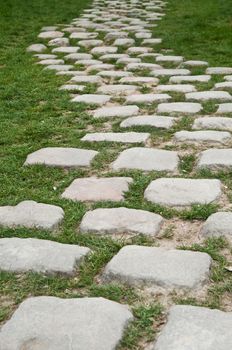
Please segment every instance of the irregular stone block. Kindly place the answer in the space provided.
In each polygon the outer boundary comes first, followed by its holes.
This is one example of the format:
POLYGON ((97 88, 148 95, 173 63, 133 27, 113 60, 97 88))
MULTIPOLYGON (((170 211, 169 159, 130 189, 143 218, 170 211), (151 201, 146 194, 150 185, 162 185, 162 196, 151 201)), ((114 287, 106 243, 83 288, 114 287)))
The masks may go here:
POLYGON ((98 133, 94 133, 86 134, 81 140, 81 141, 94 142, 101 142, 105 141, 112 142, 133 143, 146 143, 151 135, 149 133, 133 132, 127 132, 123 133, 117 132, 119 133, 109 132, 100 132, 98 133))
POLYGON ((193 131, 193 132, 182 130, 183 131, 176 132, 174 135, 174 139, 175 141, 186 142, 205 142, 218 143, 222 143, 222 144, 227 142, 231 139, 231 135, 229 132, 215 131, 208 131, 210 130, 202 131, 193 131))
POLYGON ((193 127, 191 128, 196 129, 212 129, 225 130, 232 131, 232 118, 220 117, 202 117, 194 120, 193 127))
POLYGON ((89 94, 82 94, 84 95, 80 95, 75 97, 70 101, 75 102, 82 103, 90 105, 97 105, 101 106, 105 104, 109 101, 111 97, 107 95, 89 94))
POLYGON ((103 41, 101 40, 94 39, 92 40, 82 40, 78 41, 78 45, 79 45, 85 48, 86 49, 92 48, 97 46, 101 46, 103 43, 103 41))
POLYGON ((93 48, 91 51, 90 50, 91 54, 95 55, 99 55, 112 54, 117 52, 118 48, 113 46, 100 46, 93 48))
POLYGON ((140 77, 125 77, 120 79, 119 82, 123 84, 136 84, 153 85, 157 85, 159 81, 159 79, 151 77, 142 77, 138 76, 140 77))
POLYGON ((194 86, 190 84, 172 84, 168 85, 158 85, 156 88, 156 90, 163 92, 173 92, 182 93, 195 92, 196 90, 195 86, 194 86))
POLYGON ((210 75, 194 75, 182 76, 176 75, 178 76, 174 76, 170 77, 169 82, 172 83, 192 82, 197 82, 204 83, 204 82, 206 83, 210 81, 211 77, 210 75))
POLYGON ((96 84, 101 84, 102 82, 102 80, 100 76, 92 75, 83 75, 81 76, 77 75, 79 76, 74 76, 71 80, 71 82, 82 83, 88 83, 86 84, 90 83, 91 85, 91 83, 96 84))
POLYGON ((45 70, 50 69, 48 70, 62 71, 66 71, 70 70, 74 68, 73 65, 59 64, 51 64, 53 65, 49 65, 45 68, 44 68, 45 70))
POLYGON ((164 116, 149 115, 145 115, 143 116, 139 116, 127 118, 127 119, 121 122, 120 127, 124 128, 128 127, 137 126, 149 126, 157 128, 166 129, 170 129, 174 124, 176 120, 176 118, 164 116))
POLYGON ((91 54, 81 53, 71 53, 65 56, 64 57, 65 60, 73 60, 71 61, 84 60, 91 59, 93 56, 91 54))
POLYGON ((131 95, 126 98, 126 103, 130 104, 133 103, 150 103, 166 101, 172 99, 172 98, 170 95, 166 94, 155 94, 149 93, 151 94, 137 94, 131 95))
POLYGON ((188 60, 190 61, 185 61, 183 64, 186 66, 195 67, 204 66, 208 66, 208 62, 204 61, 196 60, 188 60))
POLYGON ((134 93, 138 91, 138 87, 135 85, 116 84, 106 84, 108 85, 103 85, 98 88, 96 92, 101 93, 113 95, 125 95, 134 93))
POLYGON ((232 68, 228 67, 209 67, 208 69, 207 67, 206 74, 217 75, 221 75, 232 74, 232 68))
POLYGON ((51 39, 48 43, 49 46, 59 46, 61 47, 70 45, 69 44, 69 40, 70 39, 66 38, 62 37, 64 38, 57 38, 51 39))
POLYGON ((189 70, 185 69, 156 69, 151 72, 151 75, 156 76, 168 76, 183 75, 187 75, 192 73, 189 70))
POLYGON ((230 170, 232 167, 232 149, 217 149, 214 148, 201 152, 199 156, 199 160, 197 166, 197 168, 206 168, 208 169, 217 171, 222 170, 230 170))
POLYGON ((160 63, 164 62, 179 63, 183 62, 183 57, 181 56, 174 56, 160 55, 162 56, 158 56, 156 59, 157 62, 162 62, 160 63))
POLYGON ((41 44, 34 44, 30 45, 27 49, 28 52, 36 52, 40 53, 43 52, 48 48, 45 45, 41 44))
POLYGON ((137 115, 139 111, 139 109, 136 105, 132 105, 130 106, 121 106, 109 107, 105 107, 97 109, 94 113, 94 118, 104 118, 119 117, 123 117, 121 118, 137 115))
POLYGON ((232 100, 232 97, 228 92, 224 91, 199 91, 201 92, 197 92, 187 93, 185 96, 186 100, 207 101, 214 100, 216 100, 221 101, 232 100))
POLYGON ((232 113, 232 103, 222 103, 221 105, 220 103, 218 109, 216 113, 219 114, 223 114, 232 113))
POLYGON ((203 225, 201 230, 201 234, 204 236, 211 237, 215 237, 226 236, 230 238, 232 237, 232 213, 230 212, 218 212, 209 216, 208 218, 203 225))
POLYGON ((171 103, 162 103, 158 105, 157 110, 158 113, 181 113, 192 114, 199 113, 202 109, 202 105, 198 103, 182 102, 175 102, 171 103))
POLYGON ((64 33, 59 31, 44 31, 46 32, 41 32, 38 36, 38 38, 47 39, 62 38, 64 35, 64 33))
POLYGON ((52 49, 52 52, 55 53, 66 53, 70 54, 73 53, 77 53, 79 51, 80 47, 76 46, 75 47, 73 46, 66 46, 62 47, 63 46, 56 48, 52 49))

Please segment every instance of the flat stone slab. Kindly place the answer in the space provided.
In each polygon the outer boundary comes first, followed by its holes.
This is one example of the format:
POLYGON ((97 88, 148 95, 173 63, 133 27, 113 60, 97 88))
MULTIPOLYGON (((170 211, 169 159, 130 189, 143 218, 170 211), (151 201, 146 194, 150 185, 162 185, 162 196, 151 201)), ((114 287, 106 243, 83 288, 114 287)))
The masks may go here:
POLYGON ((181 56, 164 55, 163 55, 159 56, 157 56, 156 61, 159 62, 163 63, 164 62, 178 63, 182 63, 183 61, 183 57, 181 56))
POLYGON ((44 68, 45 70, 50 69, 48 70, 63 71, 67 71, 73 69, 74 67, 73 65, 61 64, 53 64, 49 65, 44 68))
POLYGON ((160 38, 152 38, 150 39, 144 39, 142 43, 144 45, 153 45, 160 44, 162 43, 162 39, 160 38))
POLYGON ((182 63, 186 66, 195 67, 205 66, 208 66, 208 62, 207 61, 193 60, 189 60, 182 63))
POLYGON ((31 165, 40 164, 48 166, 61 167, 85 167, 89 166, 94 158, 99 152, 92 150, 81 149, 75 148, 53 147, 46 147, 48 148, 43 148, 28 155, 24 165, 31 165))
POLYGON ((118 59, 127 57, 127 58, 129 57, 128 54, 105 54, 107 55, 100 56, 100 59, 105 62, 112 61, 117 61, 118 59))
POLYGON ((213 90, 221 90, 228 89, 232 89, 232 81, 225 81, 227 82, 216 83, 214 86, 213 90))
POLYGON ((67 60, 77 61, 78 60, 85 60, 92 59, 93 56, 91 54, 81 53, 71 53, 69 54, 64 56, 64 59, 67 60))
POLYGON ((43 31, 45 32, 41 32, 38 36, 38 38, 47 39, 62 38, 64 35, 64 33, 59 31, 43 31))
POLYGON ((231 82, 232 80, 232 75, 226 75, 225 77, 224 75, 224 80, 227 80, 225 81, 231 82))
POLYGON ((0 206, 0 226, 9 227, 18 227, 37 228, 49 230, 55 230, 59 224, 63 220, 64 214, 63 208, 53 205, 38 203, 34 201, 28 200, 21 202, 15 206, 0 206))
POLYGON ((127 53, 130 55, 136 55, 152 52, 153 50, 152 48, 148 47, 130 47, 129 49, 128 47, 127 53))
POLYGON ((170 95, 166 94, 155 94, 150 93, 146 94, 137 94, 129 95, 126 99, 126 103, 130 104, 137 103, 152 103, 166 101, 167 101, 173 98, 170 95))
POLYGON ((77 267, 85 256, 90 253, 90 249, 85 247, 81 247, 77 245, 63 244, 47 240, 28 238, 24 239, 18 238, 4 238, 0 240, 0 271, 6 271, 20 273, 31 271, 40 273, 53 274, 61 273, 64 274, 74 274, 77 267))
POLYGON ((78 60, 74 63, 77 65, 81 65, 86 67, 90 67, 94 65, 102 64, 102 61, 94 59, 90 59, 84 60, 86 59, 80 59, 82 60, 78 60))
POLYGON ((215 75, 221 75, 232 74, 232 68, 230 67, 210 67, 206 69, 206 74, 215 75))
POLYGON ((136 106, 136 105, 133 105, 129 106, 121 106, 109 107, 105 107, 97 109, 94 113, 94 118, 104 118, 119 117, 123 118, 131 116, 136 115, 139 113, 139 107, 136 106))
POLYGON ((129 47, 135 43, 135 40, 130 38, 119 38, 115 40, 113 44, 114 46, 125 47, 129 47))
POLYGON ((187 69, 156 69, 151 72, 151 75, 156 76, 167 76, 184 75, 188 75, 192 73, 187 69))
POLYGON ((197 168, 206 168, 212 170, 218 170, 216 171, 223 170, 230 170, 232 167, 232 149, 217 149, 213 148, 205 151, 201 152, 199 156, 199 160, 197 166, 197 168))
POLYGON ((195 119, 192 129, 212 129, 225 130, 232 131, 232 118, 222 117, 202 117, 195 119))
POLYGON ((31 45, 27 48, 28 53, 29 52, 35 52, 39 53, 43 52, 48 48, 43 44, 33 44, 31 45))
POLYGON ((187 207, 191 206, 195 204, 208 204, 216 201, 220 198, 221 194, 221 182, 216 179, 197 179, 175 178, 160 178, 151 182, 145 191, 144 196, 148 201, 158 204, 170 207, 187 207))
POLYGON ((85 85, 71 84, 66 84, 64 85, 63 85, 58 89, 61 90, 69 91, 76 92, 74 91, 81 92, 87 87, 85 85))
POLYGON ((197 92, 187 93, 185 96, 186 100, 205 101, 216 100, 221 101, 232 100, 232 97, 228 92, 224 91, 199 91, 201 92, 197 92))
POLYGON ((184 350, 188 349, 195 350, 230 350, 232 347, 231 331, 232 323, 232 313, 228 313, 217 310, 208 309, 208 308, 185 305, 177 305, 171 307, 168 317, 168 321, 162 330, 160 335, 152 350, 184 350))
POLYGON ((90 83, 97 84, 101 84, 102 82, 102 80, 100 76, 94 75, 81 75, 83 76, 78 75, 76 76, 74 76, 71 80, 71 82, 82 83, 87 83, 92 84, 90 83))
POLYGON ((143 77, 137 76, 139 77, 125 77, 120 79, 119 82, 123 84, 136 84, 153 85, 157 85, 159 81, 158 78, 150 77, 143 77))
POLYGON ((62 198, 70 199, 76 201, 120 201, 124 200, 124 193, 129 190, 129 184, 133 182, 133 179, 128 177, 119 177, 101 178, 97 178, 91 177, 89 178, 81 178, 74 180, 68 188, 62 193, 62 198))
POLYGON ((84 47, 86 49, 92 48, 97 46, 101 46, 103 43, 103 41, 102 40, 94 39, 88 39, 90 40, 86 39, 88 40, 80 40, 78 41, 78 45, 84 47))
POLYGON ((211 77, 210 75, 194 75, 182 76, 176 75, 178 76, 174 76, 170 77, 169 82, 172 83, 192 82, 195 82, 206 83, 210 81, 211 77))
POLYGON ((117 53, 118 49, 117 47, 111 46, 99 46, 97 47, 96 47, 91 50, 91 54, 95 55, 99 55, 112 54, 117 53))
POLYGON ((208 218, 203 225, 201 230, 201 234, 204 236, 211 237, 215 237, 226 236, 231 238, 232 236, 232 212, 218 212, 209 216, 208 218))
POLYGON ((41 296, 27 299, 20 305, 11 318, 2 327, 0 337, 0 348, 5 350, 28 349, 70 350, 70 346, 75 350, 94 350, 98 349, 105 350, 115 350, 117 347, 129 322, 133 320, 133 316, 127 307, 118 303, 102 298, 85 298, 63 299, 50 296, 41 296))
POLYGON ((195 142, 200 143, 198 142, 219 143, 225 143, 231 140, 231 135, 229 132, 217 131, 212 131, 208 130, 204 131, 192 131, 194 132, 189 131, 181 130, 183 131, 176 132, 174 135, 174 139, 175 141, 184 142, 195 142))
POLYGON ((64 60, 60 59, 44 59, 40 61, 39 60, 38 64, 45 65, 62 65, 64 64, 64 60))
POLYGON ((157 109, 157 113, 181 113, 192 114, 199 113, 202 109, 202 105, 198 103, 182 102, 175 102, 171 103, 162 103, 158 105, 157 109))
POLYGON ((151 63, 129 63, 127 66, 127 70, 131 71, 142 70, 150 70, 157 69, 161 70, 162 67, 160 65, 151 63))
POLYGON ((52 49, 52 52, 55 53, 66 53, 70 54, 73 53, 77 53, 79 51, 80 47, 76 46, 66 46, 62 47, 63 46, 52 49))
POLYGON ((173 92, 182 93, 195 92, 196 90, 195 86, 190 84, 170 84, 168 85, 158 85, 156 88, 156 90, 163 92, 173 92))
POLYGON ((134 209, 122 208, 101 208, 89 211, 85 214, 81 222, 80 227, 80 232, 85 233, 110 235, 117 234, 137 234, 150 235, 154 236, 158 234, 162 225, 164 221, 161 216, 147 211, 134 209))
POLYGON ((98 35, 98 33, 94 32, 95 33, 91 32, 73 32, 72 34, 71 32, 70 39, 79 39, 83 40, 88 39, 95 39, 98 35))
POLYGON ((58 46, 62 47, 65 46, 69 46, 69 39, 64 37, 60 38, 60 37, 52 39, 48 42, 48 46, 58 46))
POLYGON ((110 64, 102 63, 100 64, 94 64, 87 67, 86 72, 97 71, 97 72, 105 70, 110 70, 114 69, 114 65, 110 64))
POLYGON ((126 71, 120 70, 122 71, 118 70, 104 70, 99 72, 98 71, 97 76, 100 76, 104 78, 117 78, 117 79, 119 78, 132 76, 134 74, 131 72, 126 71))
POLYGON ((35 54, 34 56, 42 60, 53 59, 54 59, 58 56, 57 55, 53 54, 35 54))
POLYGON ((74 97, 71 101, 74 102, 83 103, 89 105, 97 105, 101 106, 105 104, 109 101, 111 97, 107 95, 89 94, 85 94, 74 97))
POLYGON ((218 109, 216 113, 219 114, 225 114, 229 113, 228 114, 232 113, 232 103, 222 103, 221 105, 220 103, 218 109))
POLYGON ((164 150, 147 148, 139 147, 135 147, 133 148, 127 149, 121 152, 117 159, 112 163, 112 167, 114 170, 129 169, 136 169, 144 171, 176 171, 178 166, 178 162, 179 160, 177 152, 164 150))
POLYGON ((201 286, 208 281, 211 259, 209 255, 204 253, 180 250, 167 250, 162 248, 139 246, 134 245, 123 247, 112 259, 107 265, 103 274, 103 278, 106 280, 123 282, 132 285, 137 285, 144 284, 169 288, 179 288, 193 289, 201 286))
POLYGON ((81 140, 82 141, 95 142, 101 142, 106 141, 111 142, 132 143, 146 143, 151 135, 149 133, 131 132, 126 132, 122 133, 118 132, 119 133, 113 132, 99 132, 97 133, 90 133, 85 135, 81 140))
POLYGON ((132 117, 128 118, 121 122, 120 127, 125 128, 135 126, 149 126, 157 128, 166 129, 171 129, 174 124, 176 120, 176 118, 164 116, 148 115, 143 115, 145 116, 140 116, 132 117))
POLYGON ((125 95, 132 94, 139 91, 137 85, 133 85, 117 84, 108 84, 106 85, 100 86, 97 90, 98 93, 100 93, 114 95, 125 95))

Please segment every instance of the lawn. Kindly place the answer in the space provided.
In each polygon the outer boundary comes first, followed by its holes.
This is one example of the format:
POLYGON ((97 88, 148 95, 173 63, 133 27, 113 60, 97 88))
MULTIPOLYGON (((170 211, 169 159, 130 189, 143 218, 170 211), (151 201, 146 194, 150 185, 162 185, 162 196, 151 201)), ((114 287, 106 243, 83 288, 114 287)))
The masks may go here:
MULTIPOLYGON (((96 130, 101 130, 103 121, 93 121, 86 111, 84 106, 71 103, 69 94, 58 90, 58 87, 68 80, 64 77, 57 76, 52 72, 44 72, 30 53, 26 53, 26 47, 38 41, 37 37, 42 26, 69 23, 73 18, 78 17, 82 9, 87 8, 91 1, 75 0, 6 0, 1 4, 0 25, 0 131, 0 205, 14 205, 24 200, 32 200, 61 206, 65 212, 65 219, 55 237, 46 231, 23 229, 0 229, 0 237, 34 237, 59 241, 65 243, 78 244, 90 247, 94 253, 81 268, 77 278, 49 277, 31 273, 20 275, 0 272, 0 322, 4 322, 10 316, 17 305, 28 296, 51 295, 62 297, 102 296, 132 306, 136 320, 130 327, 121 345, 121 349, 141 349, 140 344, 154 340, 156 329, 154 323, 158 326, 163 320, 161 300, 148 299, 136 289, 114 284, 99 284, 96 277, 104 266, 121 247, 127 244, 158 245, 160 241, 143 237, 121 240, 78 234, 78 223, 88 209, 87 205, 62 199, 60 195, 75 178, 93 175, 112 176, 111 172, 106 173, 109 164, 125 146, 105 143, 95 144, 81 143, 80 138, 85 135, 87 126, 93 124, 96 130), (29 153, 47 146, 79 147, 95 149, 101 152, 94 162, 91 170, 66 170, 40 166, 24 167, 23 163, 29 153)), ((169 0, 167 14, 154 31, 154 36, 164 38, 163 47, 174 50, 175 55, 184 55, 187 59, 208 60, 211 65, 232 65, 232 9, 230 0, 169 0)), ((231 254, 231 246, 223 239, 211 239, 199 245, 190 245, 189 249, 207 252, 214 258, 214 265, 209 292, 204 300, 186 296, 182 297, 170 296, 173 303, 188 303, 223 309, 224 296, 232 293, 232 274, 224 269, 227 262, 225 255, 231 254)), ((168 219, 177 218, 184 220, 200 220, 205 219, 218 208, 214 205, 193 207, 191 210, 180 212, 144 202, 143 193, 149 182, 161 175, 156 173, 145 175, 138 171, 127 171, 120 174, 134 177, 134 183, 123 204, 128 207, 144 209, 159 213, 168 219)), ((183 157, 180 169, 181 176, 192 177, 215 177, 208 172, 194 173, 193 170, 197 149, 193 149, 193 155, 183 157)), ((142 130, 151 132, 154 144, 170 139, 174 131, 190 127, 191 122, 187 117, 171 131, 154 131, 147 127, 142 130)), ((232 199, 232 174, 221 173, 217 175, 227 187, 229 198, 232 199)), ((103 207, 122 206, 122 203, 97 203, 91 207, 103 207)), ((165 239, 172 239, 172 234, 167 230, 165 239)), ((119 123, 116 119, 113 130, 119 130, 119 123)), ((90 86, 89 91, 95 88, 90 86)))

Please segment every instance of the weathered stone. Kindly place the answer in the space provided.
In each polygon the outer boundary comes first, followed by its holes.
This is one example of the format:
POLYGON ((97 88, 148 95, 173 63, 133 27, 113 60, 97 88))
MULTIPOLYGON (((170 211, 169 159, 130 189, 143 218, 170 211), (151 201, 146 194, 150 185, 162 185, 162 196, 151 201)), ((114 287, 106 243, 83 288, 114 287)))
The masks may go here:
POLYGON ((113 95, 126 95, 134 93, 138 91, 138 87, 135 85, 116 84, 106 84, 108 85, 103 85, 98 88, 96 92, 101 93, 113 95))
POLYGON ((210 130, 202 131, 192 131, 194 132, 189 131, 181 130, 183 131, 176 132, 174 135, 174 139, 175 141, 186 142, 202 142, 221 143, 225 143, 231 140, 231 135, 229 132, 217 131, 208 131, 210 130))
POLYGON ((62 65, 64 64, 64 60, 60 59, 43 59, 43 60, 38 62, 38 64, 45 65, 62 65))
POLYGON ((73 91, 76 92, 74 91, 82 92, 86 87, 85 85, 69 84, 65 84, 67 85, 63 85, 58 89, 61 90, 69 91, 73 91))
POLYGON ((131 63, 140 63, 141 61, 141 59, 139 58, 128 57, 125 57, 118 59, 116 63, 119 64, 123 64, 127 65, 131 63))
POLYGON ((117 159, 112 163, 112 167, 114 170, 129 169, 136 169, 146 171, 173 171, 177 170, 178 164, 178 157, 177 152, 157 149, 144 148, 140 147, 133 148, 127 149, 121 152, 117 159))
POLYGON ((204 61, 196 60, 188 60, 190 61, 185 61, 183 64, 186 66, 195 67, 204 66, 208 66, 208 62, 204 61))
POLYGON ((135 37, 138 39, 150 39, 152 35, 152 33, 148 32, 137 32, 136 34, 135 32, 135 37))
POLYGON ((86 83, 101 84, 102 82, 102 80, 100 76, 92 75, 83 75, 81 76, 77 75, 79 76, 74 76, 71 80, 71 82, 82 83, 86 83))
POLYGON ((221 75, 232 74, 232 68, 228 67, 210 67, 206 69, 206 74, 217 75, 221 75))
POLYGON ((208 204, 217 201, 221 195, 221 182, 216 179, 197 179, 175 178, 162 178, 152 181, 145 191, 145 199, 154 203, 171 207, 183 207, 190 206, 196 204, 208 204))
POLYGON ((24 165, 29 165, 40 164, 48 166, 61 167, 85 167, 90 166, 92 160, 98 153, 97 151, 82 149, 75 148, 53 147, 46 147, 48 148, 43 148, 28 155, 24 165))
POLYGON ((0 207, 0 226, 9 227, 18 227, 37 228, 49 230, 55 230, 59 224, 63 220, 64 212, 62 208, 57 206, 35 202, 35 201, 28 200, 19 203, 15 206, 4 206, 0 207))
POLYGON ((201 104, 197 103, 179 102, 174 102, 172 103, 162 103, 158 105, 157 110, 158 113, 181 113, 194 114, 199 112, 203 109, 202 108, 201 104))
POLYGON ((219 114, 223 114, 232 113, 232 103, 222 103, 221 105, 220 103, 218 109, 216 113, 219 114))
MULTIPOLYGON (((87 66, 86 72, 96 71, 100 72, 98 71, 112 70, 114 69, 114 65, 112 64, 100 63, 102 64, 94 64, 88 67, 87 66)), ((82 62, 81 60, 80 62, 82 62)))
POLYGON ((222 101, 228 101, 232 100, 232 97, 228 92, 224 91, 199 91, 201 92, 197 92, 187 93, 185 96, 186 100, 205 101, 215 100, 222 101))
POLYGON ((132 71, 140 70, 144 70, 148 69, 149 70, 157 69, 161 70, 162 67, 160 65, 151 63, 131 63, 127 65, 127 70, 132 71))
POLYGON ((55 59, 57 56, 54 54, 35 54, 34 56, 42 60, 53 59, 55 59))
POLYGON ((115 70, 110 71, 106 70, 102 71, 101 71, 97 73, 97 75, 102 77, 105 78, 116 78, 129 77, 133 75, 133 73, 132 72, 117 70, 113 71, 115 70))
POLYGON ((52 31, 56 31, 58 27, 56 26, 45 26, 41 28, 41 31, 43 32, 46 31, 50 31, 48 32, 52 31))
POLYGON ((221 90, 228 89, 232 89, 232 81, 225 81, 227 82, 216 83, 213 89, 214 90, 221 90))
POLYGON ((125 47, 129 47, 135 43, 134 39, 128 38, 119 38, 115 40, 113 44, 115 46, 125 47))
POLYGON ((169 82, 172 83, 192 82, 197 82, 204 83, 204 82, 206 83, 210 81, 211 77, 210 75, 195 75, 181 76, 177 75, 179 76, 174 76, 170 77, 169 82))
POLYGON ((91 54, 95 55, 99 55, 112 54, 117 52, 118 48, 113 46, 100 46, 96 47, 91 50, 91 54))
POLYGON ((82 40, 95 39, 98 35, 98 33, 94 32, 73 32, 72 34, 71 32, 70 39, 77 39, 82 40))
POLYGON ((66 189, 62 195, 62 198, 70 199, 76 201, 120 201, 124 200, 124 193, 129 190, 129 184, 133 182, 133 179, 128 177, 121 177, 101 178, 97 178, 92 177, 88 178, 80 178, 73 181, 70 186, 66 189))
POLYGON ((207 169, 219 171, 220 170, 231 170, 232 166, 232 149, 217 149, 213 148, 204 151, 200 153, 199 158, 198 165, 197 163, 197 168, 207 168, 207 169))
POLYGON ((151 94, 135 94, 131 95, 126 98, 126 103, 130 104, 137 103, 152 103, 166 101, 173 98, 170 95, 166 94, 155 94, 149 93, 151 94))
POLYGON ((230 212, 218 212, 211 215, 210 215, 203 225, 201 231, 202 236, 213 237, 228 236, 230 239, 232 236, 232 213, 230 212))
POLYGON ((72 99, 72 102, 84 103, 85 104, 92 105, 97 105, 101 106, 105 104, 110 100, 110 96, 106 95, 90 94, 85 94, 77 96, 72 99))
POLYGON ((168 76, 183 75, 187 75, 191 73, 189 70, 185 69, 154 69, 156 70, 152 70, 151 75, 156 76, 168 76))
POLYGON ((151 135, 149 133, 133 132, 126 132, 122 133, 118 132, 100 132, 98 133, 93 133, 87 134, 81 139, 82 141, 93 142, 100 142, 107 141, 111 142, 132 143, 146 143, 151 135))
POLYGON ((167 323, 162 330, 160 335, 152 350, 184 350, 188 349, 195 350, 230 350, 232 347, 231 331, 232 323, 232 313, 228 313, 216 310, 200 307, 185 305, 177 305, 171 307, 169 314, 167 323))
POLYGON ((51 64, 53 65, 49 65, 43 69, 47 70, 46 69, 58 71, 65 71, 70 70, 74 68, 73 65, 59 64, 51 64))
POLYGON ((193 289, 201 286, 208 281, 211 259, 209 255, 205 253, 179 250, 167 250, 162 248, 139 246, 124 246, 112 259, 107 265, 104 271, 103 276, 105 280, 124 282, 131 285, 139 285, 144 284, 169 288, 180 288, 193 289))
POLYGON ((103 43, 103 41, 101 40, 94 39, 92 40, 82 40, 78 41, 78 45, 79 45, 87 49, 92 48, 97 46, 101 46, 103 43))
POLYGON ((98 349, 105 350, 115 350, 117 347, 129 322, 133 320, 133 316, 126 306, 120 304, 103 298, 84 298, 64 299, 48 296, 41 296, 27 299, 20 305, 11 318, 2 327, 0 337, 0 348, 5 350, 28 349, 70 350, 70 346, 75 350, 94 350, 98 349))
POLYGON ((125 77, 120 79, 119 82, 123 84, 135 84, 152 85, 157 85, 159 81, 159 79, 151 77, 143 77, 137 76, 139 77, 125 77))
POLYGON ((137 55, 151 52, 153 51, 152 48, 148 47, 131 47, 129 48, 128 48, 127 52, 128 54, 137 55))
POLYGON ((129 106, 121 106, 109 107, 105 107, 97 109, 94 113, 94 118, 104 118, 119 117, 123 118, 128 117, 135 115, 137 115, 139 111, 139 109, 136 105, 133 105, 129 106))
POLYGON ((80 47, 72 46, 66 46, 62 47, 63 46, 56 48, 52 49, 52 52, 57 53, 65 53, 69 54, 76 53, 79 51, 80 47))
POLYGON ((18 238, 4 238, 0 240, 0 270, 20 273, 31 271, 36 272, 50 274, 62 273, 65 274, 71 274, 75 273, 76 268, 85 256, 90 252, 90 248, 81 247, 77 245, 63 244, 47 240, 28 238, 24 239, 18 238))
POLYGON ((163 218, 159 215, 144 210, 130 209, 121 207, 121 208, 103 208, 96 209, 92 211, 88 211, 84 216, 81 222, 80 227, 80 233, 101 234, 133 234, 131 235, 138 234, 150 235, 154 236, 158 234, 160 230, 161 226, 163 222, 163 218))
POLYGON ((220 117, 202 117, 194 120, 193 127, 191 128, 196 129, 202 129, 225 130, 232 131, 232 118, 220 117))
POLYGON ((128 33, 127 32, 117 31, 114 31, 107 33, 105 37, 105 40, 108 41, 114 40, 120 38, 124 38, 128 37, 128 33))
POLYGON ((43 52, 48 48, 45 45, 41 44, 34 44, 30 45, 27 49, 28 52, 36 52, 40 53, 43 52))
POLYGON ((229 81, 229 82, 232 81, 232 75, 226 75, 228 76, 224 76, 224 80, 229 81))
POLYGON ((176 64, 183 62, 183 57, 181 56, 170 56, 162 55, 157 57, 156 56, 156 61, 159 62, 165 62, 178 63, 176 64))
POLYGON ((91 54, 81 53, 73 53, 69 54, 63 57, 65 58, 63 59, 75 61, 80 60, 87 60, 92 58, 93 56, 91 54))
POLYGON ((102 64, 102 61, 93 59, 89 59, 85 60, 86 59, 80 59, 82 60, 78 60, 74 63, 78 65, 88 66, 86 67, 99 64, 102 64))
POLYGON ((151 39, 144 39, 142 43, 144 45, 153 45, 160 44, 162 43, 162 39, 160 38, 153 38, 151 39))
POLYGON ((59 31, 44 31, 46 32, 41 32, 38 36, 38 38, 47 39, 62 38, 64 35, 64 33, 59 31))
POLYGON ((137 126, 149 126, 157 128, 166 129, 170 129, 174 124, 176 120, 176 118, 164 116, 148 115, 143 115, 145 116, 141 116, 131 117, 121 122, 120 127, 124 128, 128 127, 137 126))
POLYGON ((51 39, 48 43, 49 46, 58 46, 62 47, 70 45, 69 44, 69 39, 67 38, 53 38, 55 39, 51 39))
POLYGON ((156 88, 156 90, 163 92, 173 92, 182 93, 195 92, 196 90, 195 86, 194 86, 190 84, 172 84, 168 85, 158 85, 156 88))
POLYGON ((100 59, 105 62, 112 61, 116 61, 121 58, 123 58, 130 57, 126 54, 105 54, 107 55, 100 56, 100 59))

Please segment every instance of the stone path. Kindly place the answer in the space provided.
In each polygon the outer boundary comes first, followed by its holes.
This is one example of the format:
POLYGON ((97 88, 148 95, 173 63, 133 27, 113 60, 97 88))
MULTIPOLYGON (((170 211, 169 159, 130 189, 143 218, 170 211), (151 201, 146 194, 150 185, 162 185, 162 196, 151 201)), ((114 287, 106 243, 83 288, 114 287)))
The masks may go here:
MULTIPOLYGON (((150 238, 159 237, 169 220, 151 211, 128 206, 127 198, 133 192, 134 174, 141 173, 150 181, 143 188, 143 202, 146 208, 159 208, 181 210, 191 209, 191 205, 219 204, 219 211, 213 214, 200 226, 196 235, 191 238, 194 244, 198 238, 227 236, 231 240, 232 214, 225 205, 227 201, 224 185, 217 177, 217 171, 232 171, 232 144, 231 140, 232 120, 229 115, 232 111, 232 67, 210 67, 208 62, 181 56, 168 52, 162 43, 162 38, 155 37, 155 27, 165 14, 166 1, 160 0, 120 0, 94 0, 92 6, 68 24, 44 27, 38 35, 38 43, 30 45, 27 50, 32 53, 40 66, 66 78, 66 83, 56 88, 70 93, 70 103, 84 105, 90 118, 89 127, 81 139, 81 148, 61 147, 49 147, 35 150, 26 157, 24 166, 47 166, 64 168, 64 178, 70 168, 90 169, 89 176, 74 178, 60 196, 63 200, 87 203, 86 211, 79 224, 78 230, 81 235, 91 234, 95 236, 108 235, 114 239, 130 236, 144 235, 150 238), (101 156, 101 151, 94 151, 95 144, 105 145, 109 151, 114 150, 111 161, 105 161, 105 172, 91 173, 93 163, 101 156), (194 154, 196 159, 192 173, 187 178, 181 170, 182 158, 194 154), (160 142, 151 133, 155 131, 167 132, 171 139, 160 142), (205 115, 206 102, 213 105, 216 114, 205 115), (201 178, 198 170, 211 171, 214 176, 201 178), (187 129, 181 128, 182 122, 186 116, 192 121, 187 129), (216 74, 218 80, 210 90, 208 85, 216 74), (115 152, 114 145, 120 145, 121 152, 115 152), (99 128, 94 128, 96 121, 99 128)), ((114 350, 120 342, 129 322, 133 321, 132 313, 127 306, 101 298, 65 299, 41 296, 25 300, 2 327, 0 334, 0 350, 29 349, 66 350, 70 349, 93 350, 114 350)), ((98 283, 102 284, 114 281, 146 289, 151 287, 167 294, 177 290, 196 292, 209 286, 212 260, 209 254, 178 249, 175 241, 167 247, 161 238, 158 247, 127 244, 108 262, 98 277, 98 283)), ((167 319, 156 341, 151 345, 153 350, 232 350, 231 336, 232 314, 200 307, 176 305, 170 308, 167 319)), ((87 247, 36 239, 11 237, 0 239, 0 270, 18 273, 33 271, 49 274, 78 274, 78 267, 93 252, 87 247)), ((29 199, 14 206, 0 206, 0 225, 9 228, 30 228, 57 231, 61 225, 65 214, 62 208, 54 205, 35 202, 29 199)))

